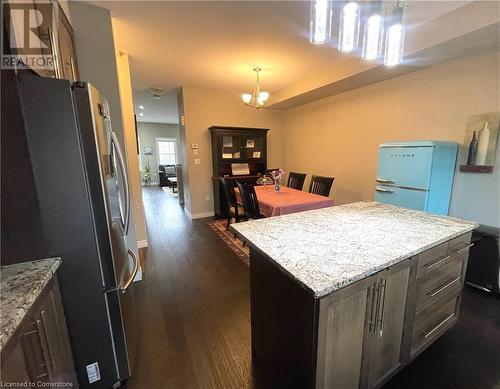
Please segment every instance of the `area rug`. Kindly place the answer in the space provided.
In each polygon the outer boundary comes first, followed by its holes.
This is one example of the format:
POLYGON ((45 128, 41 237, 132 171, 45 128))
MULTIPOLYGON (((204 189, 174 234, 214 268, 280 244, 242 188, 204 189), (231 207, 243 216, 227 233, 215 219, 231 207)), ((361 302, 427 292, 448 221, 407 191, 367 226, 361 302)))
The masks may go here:
POLYGON ((240 259, 243 262, 249 267, 249 250, 248 246, 244 246, 241 240, 235 237, 231 231, 226 230, 227 220, 223 219, 207 222, 210 227, 223 241, 240 259))
POLYGON ((165 193, 171 197, 178 197, 178 192, 173 192, 171 187, 163 186, 162 189, 165 193))

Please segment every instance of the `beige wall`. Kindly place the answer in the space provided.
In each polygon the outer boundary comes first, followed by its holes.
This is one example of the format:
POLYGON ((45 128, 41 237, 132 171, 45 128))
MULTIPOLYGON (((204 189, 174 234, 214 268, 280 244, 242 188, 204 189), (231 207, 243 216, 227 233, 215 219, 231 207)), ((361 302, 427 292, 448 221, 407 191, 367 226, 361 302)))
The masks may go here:
POLYGON ((212 163, 210 134, 208 128, 214 125, 269 128, 268 137, 268 165, 276 168, 284 165, 282 119, 283 112, 268 109, 260 110, 244 106, 238 95, 227 92, 210 90, 189 86, 183 88, 183 109, 185 117, 186 143, 186 157, 189 178, 185 187, 186 209, 195 217, 199 217, 213 215, 212 163), (193 154, 190 145, 196 142, 199 146, 197 157, 193 154), (200 165, 194 165, 194 158, 199 158, 201 161, 200 165), (209 200, 205 200, 207 195, 211 196, 209 200))
POLYGON ((131 194, 132 198, 132 207, 131 211, 135 222, 135 233, 137 242, 139 247, 145 247, 148 245, 147 240, 147 235, 141 186, 141 179, 137 152, 136 131, 135 127, 134 108, 130 75, 129 56, 123 52, 117 52, 117 63, 119 86, 121 104, 125 151, 127 158, 131 194))
MULTIPOLYGON (((499 53, 491 53, 484 55, 465 58, 315 102, 285 111, 284 116, 285 170, 308 173, 308 180, 312 174, 335 176, 333 195, 338 205, 373 198, 377 159, 377 147, 380 143, 388 141, 432 139, 463 142, 465 123, 468 115, 499 110, 499 53)), ((452 213, 458 216, 478 219, 481 224, 498 225, 499 202, 499 160, 494 175, 483 176, 481 194, 490 197, 486 204, 477 198, 475 204, 464 204, 462 194, 455 191, 467 191, 466 178, 459 172, 456 179, 452 213), (469 212, 472 207, 481 208, 476 212, 469 212), (496 188, 496 192, 491 193, 490 189, 496 188)))

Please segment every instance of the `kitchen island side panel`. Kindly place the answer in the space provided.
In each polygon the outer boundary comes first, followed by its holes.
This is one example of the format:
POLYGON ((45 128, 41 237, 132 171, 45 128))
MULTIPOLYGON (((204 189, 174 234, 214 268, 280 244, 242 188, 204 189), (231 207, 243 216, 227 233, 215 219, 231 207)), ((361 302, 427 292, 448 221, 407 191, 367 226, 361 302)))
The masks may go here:
POLYGON ((318 300, 299 283, 281 269, 274 263, 261 251, 252 246, 250 253, 251 301, 251 319, 252 359, 258 373, 272 388, 298 388, 302 389, 314 388, 315 384, 318 306, 318 300))

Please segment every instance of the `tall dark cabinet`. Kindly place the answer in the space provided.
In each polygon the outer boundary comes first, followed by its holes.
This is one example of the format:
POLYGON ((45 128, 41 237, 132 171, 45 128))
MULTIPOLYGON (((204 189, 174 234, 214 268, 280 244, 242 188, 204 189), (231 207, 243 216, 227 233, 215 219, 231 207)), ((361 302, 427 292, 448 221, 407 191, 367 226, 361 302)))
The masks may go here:
POLYGON ((268 129, 215 126, 209 128, 211 134, 212 148, 213 176, 212 175, 214 206, 215 216, 221 218, 227 217, 226 201, 223 189, 219 179, 223 177, 232 182, 238 181, 248 183, 254 183, 267 170, 267 135, 268 129), (233 175, 233 164, 248 164, 248 174, 240 175, 233 175))

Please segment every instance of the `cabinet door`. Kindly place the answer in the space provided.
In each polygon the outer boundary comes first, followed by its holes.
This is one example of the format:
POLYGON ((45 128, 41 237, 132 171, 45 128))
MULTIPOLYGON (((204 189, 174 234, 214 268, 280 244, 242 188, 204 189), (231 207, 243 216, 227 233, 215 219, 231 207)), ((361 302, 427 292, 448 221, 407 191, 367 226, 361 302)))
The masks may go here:
POLYGON ((7 357, 2 356, 2 360, 0 372, 0 380, 5 383, 19 383, 32 381, 28 369, 27 362, 25 358, 23 347, 20 341, 12 350, 7 357))
POLYGON ((316 380, 316 388, 356 388, 360 385, 365 333, 367 327, 365 322, 371 311, 372 304, 374 277, 369 277, 320 300, 320 307, 318 329, 318 342, 316 380))
POLYGON ((78 77, 77 65, 76 64, 76 59, 71 28, 61 9, 60 11, 61 19, 59 23, 58 33, 59 47, 59 59, 60 77, 72 81, 76 81, 78 77))
POLYGON ((50 379, 54 382, 76 382, 74 375, 74 369, 65 320, 59 292, 56 284, 54 284, 42 303, 39 310, 36 315, 39 330, 43 345, 46 351, 46 357, 50 379))
POLYGON ((369 387, 374 387, 380 384, 392 371, 400 366, 401 362, 401 348, 408 283, 410 267, 409 261, 394 268, 380 273, 378 279, 377 294, 374 299, 375 300, 374 315, 375 320, 371 320, 369 327, 369 336, 367 340, 370 349, 369 354, 369 387))

